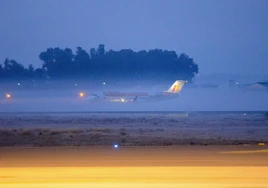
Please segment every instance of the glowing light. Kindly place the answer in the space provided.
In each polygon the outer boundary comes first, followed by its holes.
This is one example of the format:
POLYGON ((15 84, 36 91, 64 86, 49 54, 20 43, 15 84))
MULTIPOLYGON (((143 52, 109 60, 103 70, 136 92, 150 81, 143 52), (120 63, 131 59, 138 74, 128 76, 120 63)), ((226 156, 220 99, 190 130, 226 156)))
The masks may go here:
POLYGON ((79 95, 80 97, 84 97, 84 93, 82 92, 80 92, 79 95))
POLYGON ((115 145, 112 147, 117 148, 120 146, 118 144, 113 144, 115 145))
POLYGON ((11 98, 11 94, 6 94, 6 98, 9 98, 7 99, 11 98))
POLYGON ((104 85, 107 83, 103 82, 103 86, 104 85))
POLYGON ((76 87, 78 84, 75 84, 76 87))
POLYGON ((122 98, 121 101, 124 102, 126 101, 122 98))
POLYGON ((18 83, 16 84, 19 86, 22 84, 18 83))

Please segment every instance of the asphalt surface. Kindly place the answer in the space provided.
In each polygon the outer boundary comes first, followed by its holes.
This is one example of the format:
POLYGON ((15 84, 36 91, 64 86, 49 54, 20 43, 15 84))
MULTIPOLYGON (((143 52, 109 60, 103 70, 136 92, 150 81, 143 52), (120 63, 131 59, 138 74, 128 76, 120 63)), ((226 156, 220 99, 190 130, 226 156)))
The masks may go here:
POLYGON ((137 187, 145 188, 150 187, 177 187, 188 188, 192 187, 205 188, 268 188, 268 146, 175 146, 173 147, 121 147, 117 148, 109 147, 88 147, 48 148, 0 148, 0 188, 30 187, 47 188, 62 187, 66 188, 73 187, 113 188, 124 187, 136 188, 137 187))

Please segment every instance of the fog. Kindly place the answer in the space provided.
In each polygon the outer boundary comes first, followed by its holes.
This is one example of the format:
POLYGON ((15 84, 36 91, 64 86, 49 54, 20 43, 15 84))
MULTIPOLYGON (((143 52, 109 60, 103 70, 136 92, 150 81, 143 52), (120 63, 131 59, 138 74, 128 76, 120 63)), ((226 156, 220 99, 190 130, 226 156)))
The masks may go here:
POLYGON ((139 101, 130 103, 116 103, 97 101, 99 102, 87 101, 79 96, 79 92, 84 92, 86 96, 95 92, 112 91, 129 92, 129 91, 153 93, 154 92, 167 90, 172 85, 173 81, 169 82, 141 81, 127 81, 120 83, 113 83, 98 81, 93 82, 87 81, 73 81, 68 80, 64 81, 52 82, 33 87, 28 83, 20 83, 19 86, 15 83, 2 83, 1 90, 1 99, 0 112, 78 112, 109 111, 264 111, 268 110, 268 102, 267 98, 268 94, 267 90, 244 90, 236 88, 230 89, 227 84, 218 85, 218 88, 203 88, 200 86, 194 87, 190 84, 188 84, 183 88, 179 97, 174 99, 151 102, 143 102, 139 101), (12 94, 10 99, 5 98, 6 93, 12 94))

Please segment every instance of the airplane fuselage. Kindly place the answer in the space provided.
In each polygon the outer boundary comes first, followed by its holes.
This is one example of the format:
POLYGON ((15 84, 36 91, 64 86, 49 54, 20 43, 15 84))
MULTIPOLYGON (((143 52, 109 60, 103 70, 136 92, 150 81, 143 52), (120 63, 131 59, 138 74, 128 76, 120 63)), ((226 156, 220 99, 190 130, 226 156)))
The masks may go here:
POLYGON ((119 102, 123 103, 141 101, 159 101, 172 99, 178 97, 183 86, 185 82, 177 80, 174 83, 167 91, 157 92, 152 93, 142 92, 107 92, 94 93, 94 94, 87 97, 87 100, 91 101, 95 101, 114 102, 119 102))
POLYGON ((179 93, 178 93, 159 92, 154 94, 144 93, 131 93, 113 92, 105 92, 102 94, 104 94, 102 98, 96 98, 96 100, 101 100, 107 102, 119 102, 123 103, 130 102, 143 102, 158 101, 167 100, 171 99, 176 98, 179 96, 179 93))

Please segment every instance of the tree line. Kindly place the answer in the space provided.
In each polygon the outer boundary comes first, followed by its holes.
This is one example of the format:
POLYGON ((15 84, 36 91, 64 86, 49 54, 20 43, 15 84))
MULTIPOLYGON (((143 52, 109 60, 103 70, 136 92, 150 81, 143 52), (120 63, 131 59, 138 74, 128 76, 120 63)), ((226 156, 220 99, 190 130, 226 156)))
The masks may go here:
POLYGON ((40 53, 39 57, 42 62, 41 68, 34 68, 32 64, 26 67, 12 59, 5 59, 3 65, 0 64, 0 78, 9 80, 16 79, 52 79, 75 78, 79 78, 94 79, 99 78, 120 79, 124 78, 129 79, 152 79, 157 78, 166 79, 181 79, 192 80, 199 71, 198 66, 194 61, 194 60, 184 53, 177 55, 176 51, 171 51, 159 49, 147 50, 149 51, 143 50, 136 52, 130 49, 123 49, 119 51, 110 50, 106 52, 104 44, 100 44, 97 48, 91 48, 88 52, 80 47, 77 47, 75 53, 69 48, 62 49, 58 48, 48 48, 47 50, 40 53))

